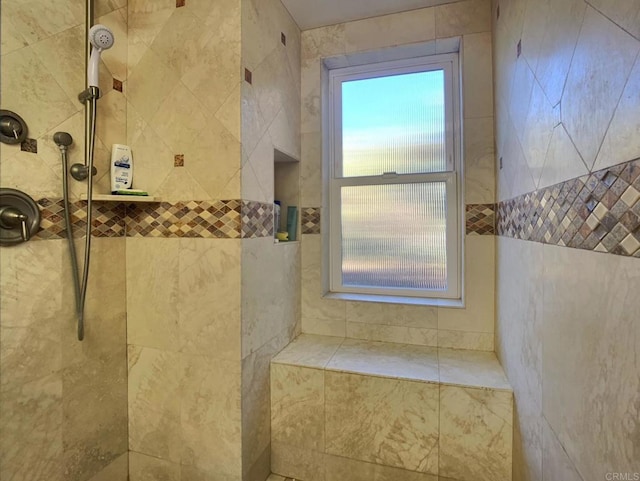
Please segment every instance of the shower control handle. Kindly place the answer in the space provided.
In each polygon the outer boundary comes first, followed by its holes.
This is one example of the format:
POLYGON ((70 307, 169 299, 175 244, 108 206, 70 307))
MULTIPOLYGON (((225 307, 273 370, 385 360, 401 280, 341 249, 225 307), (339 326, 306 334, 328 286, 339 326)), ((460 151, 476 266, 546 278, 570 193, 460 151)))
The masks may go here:
POLYGON ((18 244, 29 240, 38 232, 40 221, 40 212, 38 206, 32 198, 23 192, 14 189, 4 188, 0 188, 0 245, 9 245, 18 244))
POLYGON ((27 222, 29 220, 28 216, 24 214, 14 207, 4 206, 0 208, 0 226, 6 229, 13 229, 20 226, 22 241, 28 241, 30 238, 30 234, 27 222))

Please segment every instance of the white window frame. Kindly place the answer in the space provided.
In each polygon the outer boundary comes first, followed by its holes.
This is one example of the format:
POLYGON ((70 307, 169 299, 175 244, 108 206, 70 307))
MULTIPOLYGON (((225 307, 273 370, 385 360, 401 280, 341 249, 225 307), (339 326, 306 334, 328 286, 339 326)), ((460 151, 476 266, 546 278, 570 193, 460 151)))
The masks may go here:
POLYGON ((429 56, 332 69, 328 70, 328 122, 329 184, 329 269, 328 282, 329 295, 335 293, 353 299, 393 302, 414 301, 418 299, 434 300, 443 299, 450 300, 462 298, 462 231, 461 144, 459 55, 455 53, 429 56), (426 290, 393 288, 355 287, 342 285, 342 261, 341 188, 346 186, 424 183, 430 182, 446 182, 447 210, 446 230, 447 234, 447 290, 426 290), (429 71, 443 70, 445 74, 445 115, 447 171, 435 173, 406 174, 386 173, 381 175, 356 177, 342 177, 342 82, 429 71))

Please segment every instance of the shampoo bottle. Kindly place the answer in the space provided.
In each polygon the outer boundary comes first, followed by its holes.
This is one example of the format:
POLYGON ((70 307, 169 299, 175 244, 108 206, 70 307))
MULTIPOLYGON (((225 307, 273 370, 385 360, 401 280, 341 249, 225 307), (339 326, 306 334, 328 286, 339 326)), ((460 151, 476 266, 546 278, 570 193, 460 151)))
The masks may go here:
POLYGON ((120 144, 114 144, 112 148, 111 165, 110 173, 111 177, 111 189, 112 193, 116 193, 117 191, 131 189, 133 178, 133 164, 131 148, 128 146, 120 144))

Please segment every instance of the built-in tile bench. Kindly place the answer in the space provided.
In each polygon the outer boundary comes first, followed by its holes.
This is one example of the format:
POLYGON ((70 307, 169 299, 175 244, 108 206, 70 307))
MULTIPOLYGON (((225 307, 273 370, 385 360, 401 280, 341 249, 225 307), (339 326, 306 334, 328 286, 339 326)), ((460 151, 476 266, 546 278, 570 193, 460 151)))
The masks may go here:
POLYGON ((513 396, 512 390, 495 355, 489 352, 456 350, 308 335, 301 335, 271 361, 271 402, 272 472, 304 481, 511 481, 513 396))

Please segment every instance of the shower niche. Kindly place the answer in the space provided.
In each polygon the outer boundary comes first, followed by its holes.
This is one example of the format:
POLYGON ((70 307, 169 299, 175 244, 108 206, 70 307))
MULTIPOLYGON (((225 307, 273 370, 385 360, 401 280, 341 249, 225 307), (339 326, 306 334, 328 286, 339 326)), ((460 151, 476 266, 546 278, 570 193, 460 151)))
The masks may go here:
POLYGON ((279 201, 281 206, 279 223, 276 226, 274 220, 274 237, 278 240, 277 232, 288 232, 288 241, 282 240, 278 241, 283 243, 299 241, 300 237, 300 182, 299 178, 300 174, 300 164, 299 160, 277 149, 274 149, 274 202, 279 201), (297 214, 292 226, 288 226, 288 217, 291 216, 289 207, 297 209, 297 214))

